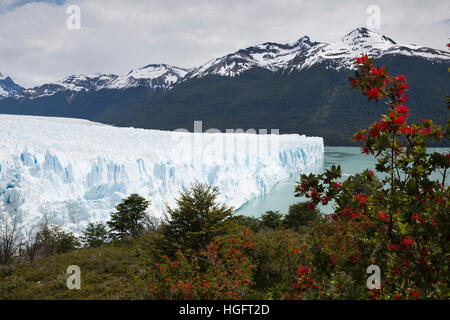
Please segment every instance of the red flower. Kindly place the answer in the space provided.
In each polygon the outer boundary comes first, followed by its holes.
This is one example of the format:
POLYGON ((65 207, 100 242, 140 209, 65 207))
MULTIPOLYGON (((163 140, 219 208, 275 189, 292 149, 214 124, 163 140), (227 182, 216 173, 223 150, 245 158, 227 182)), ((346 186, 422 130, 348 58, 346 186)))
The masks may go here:
POLYGON ((300 266, 298 268, 298 274, 304 275, 308 273, 309 273, 310 270, 308 266, 307 266, 304 268, 300 266))
POLYGON ((355 133, 352 138, 355 142, 357 142, 365 140, 365 136, 363 132, 361 131, 356 133, 355 133))
POLYGON ((424 128, 426 129, 422 129, 420 132, 422 135, 427 134, 432 132, 432 128, 424 128))
POLYGON ((405 76, 404 75, 400 75, 394 78, 394 79, 399 82, 405 82, 406 80, 405 76))
POLYGON ((398 117, 393 119, 393 122, 398 125, 400 125, 404 124, 405 120, 405 117, 404 116, 400 116, 398 117))
POLYGON ((384 69, 382 68, 372 68, 371 71, 371 73, 375 75, 375 76, 379 76, 383 74, 384 74, 384 69))
POLYGON ((322 205, 327 205, 329 201, 329 198, 325 196, 321 198, 321 201, 322 205))
POLYGON ((355 58, 356 63, 359 64, 365 64, 368 60, 368 56, 366 55, 362 57, 359 57, 355 58))
POLYGON ((376 126, 374 127, 372 127, 369 131, 369 135, 372 137, 376 137, 380 135, 380 132, 376 126))
POLYGON ((380 210, 378 215, 379 219, 387 222, 389 221, 389 215, 384 213, 381 211, 380 210))
POLYGON ((418 299, 419 297, 419 291, 417 290, 411 290, 411 292, 414 296, 414 298, 418 299))
POLYGON ((389 125, 389 123, 384 121, 381 121, 376 124, 376 128, 380 131, 383 131, 388 129, 389 125))
POLYGON ((370 89, 366 89, 365 94, 365 95, 369 97, 369 100, 374 99, 378 99, 380 95, 379 89, 377 87, 373 87, 370 89))
POLYGON ((362 194, 356 194, 354 197, 353 201, 359 201, 360 204, 364 204, 366 201, 368 197, 369 196, 366 196, 362 194))
POLYGON ((415 134, 417 131, 417 129, 416 129, 411 126, 412 127, 405 126, 400 129, 402 133, 406 135, 407 134, 415 134))
POLYGON ((342 186, 342 183, 337 182, 333 184, 334 187, 339 188, 342 186))
POLYGON ((315 204, 311 202, 307 202, 307 206, 309 210, 315 210, 316 206, 315 204))
POLYGON ((352 87, 355 87, 359 82, 358 80, 353 78, 349 78, 349 81, 352 87))
POLYGON ((405 116, 409 113, 409 109, 407 107, 402 104, 403 105, 398 106, 395 106, 395 108, 399 114, 401 114, 405 116))
POLYGON ((406 96, 400 96, 402 97, 398 97, 399 102, 404 103, 406 102, 407 98, 406 96))
POLYGON ((400 247, 399 245, 392 244, 391 242, 390 246, 390 250, 395 251, 401 248, 400 247))
POLYGON ((402 244, 406 247, 410 247, 408 246, 412 245, 413 241, 413 239, 408 237, 406 238, 404 238, 402 242, 404 243, 402 244))
POLYGON ((364 154, 369 154, 370 151, 368 147, 364 146, 363 148, 362 146, 362 150, 361 153, 364 154))

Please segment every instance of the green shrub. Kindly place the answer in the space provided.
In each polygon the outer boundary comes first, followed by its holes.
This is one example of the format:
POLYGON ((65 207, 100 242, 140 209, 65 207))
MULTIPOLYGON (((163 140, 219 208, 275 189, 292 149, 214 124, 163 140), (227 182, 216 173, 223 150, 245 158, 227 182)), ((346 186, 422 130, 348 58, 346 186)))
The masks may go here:
POLYGON ((83 243, 85 247, 100 247, 105 245, 110 239, 109 233, 106 229, 105 225, 101 224, 97 224, 89 223, 87 227, 83 232, 81 237, 80 238, 81 242, 83 243))

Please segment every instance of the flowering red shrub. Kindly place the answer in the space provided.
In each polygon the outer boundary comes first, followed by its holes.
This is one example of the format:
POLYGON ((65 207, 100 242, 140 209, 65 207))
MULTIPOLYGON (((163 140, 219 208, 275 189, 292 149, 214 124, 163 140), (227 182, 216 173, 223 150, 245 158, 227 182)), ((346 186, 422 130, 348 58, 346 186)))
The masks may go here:
MULTIPOLYGON (((360 263, 359 269, 365 271, 370 261, 379 265, 383 273, 382 290, 371 295, 372 298, 450 298, 448 286, 449 272, 449 252, 450 226, 449 222, 450 192, 446 179, 450 161, 450 154, 427 152, 427 141, 438 141, 449 137, 449 133, 428 119, 416 124, 408 124, 407 119, 410 111, 407 105, 407 94, 408 84, 404 75, 394 76, 389 75, 386 68, 375 68, 370 57, 364 56, 354 60, 358 70, 355 77, 349 79, 350 85, 371 100, 387 99, 388 114, 383 115, 367 129, 359 130, 351 139, 362 142, 361 153, 374 155, 377 159, 376 170, 382 180, 378 181, 373 172, 367 170, 358 176, 358 183, 353 176, 342 183, 336 181, 342 176, 340 167, 334 167, 319 175, 302 175, 300 184, 296 189, 297 195, 309 198, 309 208, 321 204, 320 197, 325 196, 336 201, 336 214, 330 216, 335 223, 357 223, 359 227, 355 228, 353 234, 359 240, 364 256, 354 256, 351 263, 360 263), (365 192, 355 191, 362 188, 365 192)), ((360 281, 359 276, 354 273, 351 279, 360 281)), ((336 234, 334 241, 340 241, 336 234)), ((345 268, 341 271, 349 273, 345 268)))
POLYGON ((130 269, 128 284, 120 288, 119 297, 124 298, 163 299, 167 300, 176 299, 242 299, 248 295, 252 282, 252 273, 254 266, 246 254, 254 249, 254 244, 251 231, 246 230, 237 236, 232 238, 227 242, 216 240, 211 243, 206 251, 201 252, 199 256, 187 256, 178 250, 175 261, 166 256, 163 257, 164 262, 149 267, 145 270, 138 270, 130 269))

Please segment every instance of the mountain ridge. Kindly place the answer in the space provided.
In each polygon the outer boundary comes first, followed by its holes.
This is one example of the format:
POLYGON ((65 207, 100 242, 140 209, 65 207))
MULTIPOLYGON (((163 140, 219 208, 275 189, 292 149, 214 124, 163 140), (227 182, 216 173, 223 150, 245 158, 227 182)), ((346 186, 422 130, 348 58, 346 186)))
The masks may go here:
POLYGON ((78 92, 82 91, 93 92, 103 89, 120 90, 132 87, 146 87, 152 90, 165 90, 170 89, 178 83, 196 77, 203 77, 207 75, 214 74, 233 77, 253 68, 257 67, 273 71, 285 70, 290 71, 308 68, 318 63, 327 62, 331 68, 353 69, 353 58, 365 54, 378 57, 388 54, 415 55, 429 59, 444 60, 450 60, 450 54, 444 51, 416 45, 400 45, 390 38, 360 26, 333 43, 325 43, 312 41, 309 36, 303 36, 294 42, 286 43, 267 42, 251 46, 209 61, 197 67, 189 69, 163 64, 150 64, 139 68, 133 69, 124 75, 107 74, 87 75, 71 75, 61 80, 11 93, 7 96, 16 99, 26 98, 31 99, 52 95, 61 91, 69 91, 78 92))

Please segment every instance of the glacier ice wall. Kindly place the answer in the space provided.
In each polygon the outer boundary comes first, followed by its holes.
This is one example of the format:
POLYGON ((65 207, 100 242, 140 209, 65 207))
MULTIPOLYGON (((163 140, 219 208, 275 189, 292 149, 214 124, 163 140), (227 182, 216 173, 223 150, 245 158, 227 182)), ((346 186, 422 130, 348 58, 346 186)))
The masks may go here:
POLYGON ((137 193, 151 201, 150 211, 161 216, 166 204, 173 205, 180 191, 196 180, 218 187, 222 201, 237 208, 252 198, 262 195, 270 190, 276 183, 322 159, 324 147, 322 138, 296 135, 255 134, 243 133, 190 133, 113 127, 84 120, 40 117, 0 115, 0 215, 18 216, 23 225, 30 227, 46 221, 61 225, 67 230, 80 231, 90 222, 105 222, 118 203, 131 193, 137 193))

